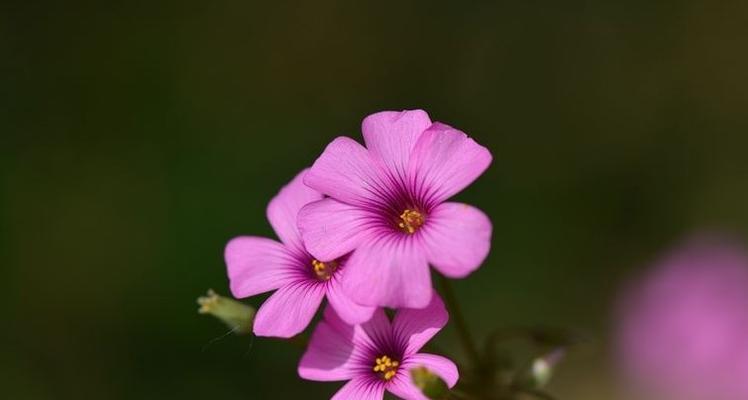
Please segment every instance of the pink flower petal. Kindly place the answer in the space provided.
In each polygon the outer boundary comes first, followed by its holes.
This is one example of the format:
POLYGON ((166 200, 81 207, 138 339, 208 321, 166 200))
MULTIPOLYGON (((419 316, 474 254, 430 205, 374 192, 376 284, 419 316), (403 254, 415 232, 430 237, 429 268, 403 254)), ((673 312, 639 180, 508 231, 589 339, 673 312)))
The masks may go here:
POLYGON ((286 338, 294 336, 302 331, 308 326, 316 311, 319 307, 324 296, 324 285, 307 281, 298 281, 282 287, 267 299, 259 309, 255 317, 254 326, 254 333, 258 336, 269 336, 286 338))
MULTIPOLYGON (((327 307, 324 314, 324 321, 354 344, 355 350, 370 349, 378 349, 378 341, 382 338, 388 337, 391 331, 391 324, 383 309, 379 308, 374 311, 370 319, 365 323, 358 325, 351 325, 345 322, 335 311, 332 307, 327 307)), ((372 364, 375 361, 371 360, 372 364)))
POLYGON ((395 316, 392 325, 395 338, 401 343, 405 345, 405 355, 416 353, 419 350, 446 325, 449 317, 443 301, 438 294, 434 293, 428 306, 422 309, 412 309, 404 308, 399 310, 395 316))
MULTIPOLYGON (((357 329, 361 329, 365 335, 356 335, 357 340, 362 344, 370 348, 382 349, 386 344, 386 342, 391 335, 391 322, 385 313, 383 308, 377 308, 370 319, 366 322, 356 326, 357 329), (362 339, 368 340, 365 343, 362 339)), ((375 360, 371 360, 372 366, 374 361, 375 360)))
POLYGON ((308 346, 299 364, 298 370, 299 376, 305 379, 317 381, 331 381, 348 380, 356 375, 354 348, 351 338, 332 326, 328 321, 322 321, 317 326, 311 338, 308 346))
POLYGON ((315 258, 326 261, 333 260, 347 254, 357 247, 370 231, 366 226, 371 225, 373 216, 368 212, 360 208, 346 204, 330 198, 326 198, 309 204, 303 207, 298 214, 298 226, 307 249, 315 258))
POLYGON ((426 368, 443 379, 451 389, 456 384, 459 378, 459 373, 457 367, 454 362, 442 356, 425 353, 418 353, 408 357, 403 366, 409 370, 421 366, 426 368))
POLYGON ((422 234, 421 239, 427 254, 428 261, 441 272, 448 277, 457 278, 465 277, 480 266, 489 253, 491 242, 492 225, 489 219, 483 212, 472 206, 460 203, 447 202, 439 205, 429 214, 426 226, 421 230, 422 234))
POLYGON ((311 187, 329 196, 346 203, 363 205, 374 203, 380 203, 383 191, 387 191, 387 186, 383 185, 382 174, 382 167, 374 160, 366 149, 357 142, 347 137, 338 137, 331 142, 315 162, 305 177, 304 182, 311 187))
POLYGON ((428 400, 429 398, 425 396, 421 390, 414 384, 410 377, 410 371, 403 371, 390 381, 387 386, 387 391, 395 395, 398 399, 415 400, 428 400))
POLYGON ((399 398, 409 400, 429 400, 423 393, 412 381, 408 371, 404 371, 400 373, 387 384, 385 389, 399 398))
POLYGON ((489 151, 462 132, 451 127, 440 123, 434 123, 428 130, 421 135, 414 148, 409 167, 409 174, 414 191, 427 202, 438 203, 445 200, 459 192, 471 183, 485 171, 493 158, 489 151))
POLYGON ((327 285, 327 298, 329 303, 339 316, 347 323, 353 325, 360 324, 369 320, 376 309, 376 307, 360 305, 352 301, 348 295, 343 290, 340 282, 341 276, 345 271, 344 269, 337 272, 335 278, 327 285))
POLYGON ((404 177, 406 175, 408 162, 413 148, 419 136, 431 125, 431 121, 427 113, 421 110, 398 112, 386 111, 373 114, 365 118, 362 124, 362 131, 367 148, 372 155, 380 160, 394 176, 404 177))
POLYGON ((432 294, 430 272, 422 250, 414 241, 399 237, 385 237, 370 243, 363 244, 351 255, 346 264, 346 278, 343 283, 345 291, 355 302, 365 305, 398 308, 402 307, 415 308, 422 308, 428 305, 432 294))
POLYGON ((300 270, 297 265, 298 261, 294 257, 282 244, 267 238, 243 236, 232 239, 226 246, 224 255, 232 293, 234 297, 241 298, 250 296, 276 289, 297 278, 300 274, 300 270))
POLYGON ((268 220, 283 243, 303 254, 305 251, 297 226, 297 215, 300 209, 307 204, 322 199, 323 195, 307 186, 303 182, 303 176, 309 171, 305 169, 295 176, 293 180, 281 189, 277 195, 270 201, 266 212, 268 220))
POLYGON ((384 396, 384 385, 382 382, 362 377, 358 377, 351 380, 338 391, 330 400, 381 400, 384 396))

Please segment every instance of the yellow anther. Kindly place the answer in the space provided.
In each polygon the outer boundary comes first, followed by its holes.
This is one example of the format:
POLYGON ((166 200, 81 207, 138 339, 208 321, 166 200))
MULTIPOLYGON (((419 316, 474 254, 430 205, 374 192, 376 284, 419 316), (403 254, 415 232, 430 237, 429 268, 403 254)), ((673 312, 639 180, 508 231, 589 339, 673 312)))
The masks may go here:
POLYGON ((424 224, 425 220, 423 214, 418 211, 409 209, 405 209, 399 217, 402 220, 398 224, 401 230, 409 234, 413 234, 424 224))
POLYGON ((327 280, 331 279, 334 273, 338 267, 338 261, 322 262, 315 259, 312 262, 313 271, 316 277, 321 280, 327 280))
POLYGON ((393 360, 387 356, 383 356, 375 359, 375 364, 372 371, 379 373, 383 380, 389 380, 393 378, 397 373, 399 365, 399 361, 393 360))

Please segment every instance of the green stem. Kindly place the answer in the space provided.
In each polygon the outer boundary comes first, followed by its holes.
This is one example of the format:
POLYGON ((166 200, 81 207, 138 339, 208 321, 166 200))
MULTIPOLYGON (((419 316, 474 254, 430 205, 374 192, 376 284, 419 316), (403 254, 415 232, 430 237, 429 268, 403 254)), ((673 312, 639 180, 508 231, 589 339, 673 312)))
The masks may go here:
POLYGON ((476 346, 468 327, 465 319, 448 278, 440 276, 441 287, 445 302, 450 314, 451 319, 455 322, 455 326, 462 345, 466 353, 474 367, 478 366, 480 359, 476 346))

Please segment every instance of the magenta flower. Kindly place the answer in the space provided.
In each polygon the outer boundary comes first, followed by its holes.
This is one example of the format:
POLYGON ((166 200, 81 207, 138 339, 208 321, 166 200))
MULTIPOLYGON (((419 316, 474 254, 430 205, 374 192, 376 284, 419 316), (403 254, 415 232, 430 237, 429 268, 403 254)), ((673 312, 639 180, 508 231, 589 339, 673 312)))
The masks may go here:
POLYGON ((670 254, 642 281, 627 292, 622 304, 619 337, 620 354, 624 371, 633 385, 643 392, 637 398, 648 396, 661 400, 748 400, 748 254, 740 247, 732 243, 711 238, 699 238, 670 254))
POLYGON ((368 320, 375 309, 354 304, 341 290, 341 280, 347 268, 344 254, 326 259, 315 259, 307 251, 297 229, 296 219, 299 210, 308 203, 322 199, 321 194, 303 184, 303 178, 307 169, 299 174, 272 199, 267 208, 267 218, 282 242, 260 237, 245 236, 232 239, 226 246, 225 255, 231 291, 235 297, 242 298, 278 289, 259 309, 256 315, 253 329, 257 336, 291 337, 301 332, 309 323, 325 297, 340 316, 350 323, 358 323, 368 320))
POLYGON ((456 365, 448 359, 441 356, 417 352, 447 323, 448 315, 439 296, 434 294, 425 309, 399 309, 391 323, 382 309, 378 309, 369 321, 361 325, 351 326, 340 319, 332 309, 328 308, 325 312, 324 320, 319 323, 311 338, 309 345, 299 364, 298 372, 301 378, 318 381, 349 381, 334 395, 333 399, 377 400, 383 398, 385 390, 405 399, 427 399, 411 381, 409 370, 422 366, 439 376, 452 388, 460 377, 456 365))
POLYGON ((299 228, 310 253, 320 259, 334 259, 354 251, 347 263, 347 275, 343 282, 344 289, 357 303, 375 306, 422 308, 428 304, 432 293, 428 263, 448 277, 465 277, 483 262, 490 248, 491 224, 486 215, 472 206, 445 201, 475 180, 490 164, 492 157, 488 150, 469 138, 462 132, 444 124, 432 122, 423 110, 399 112, 382 112, 369 116, 363 121, 362 130, 367 149, 348 137, 336 138, 316 161, 303 181, 308 185, 330 197, 307 205, 299 212, 299 228))

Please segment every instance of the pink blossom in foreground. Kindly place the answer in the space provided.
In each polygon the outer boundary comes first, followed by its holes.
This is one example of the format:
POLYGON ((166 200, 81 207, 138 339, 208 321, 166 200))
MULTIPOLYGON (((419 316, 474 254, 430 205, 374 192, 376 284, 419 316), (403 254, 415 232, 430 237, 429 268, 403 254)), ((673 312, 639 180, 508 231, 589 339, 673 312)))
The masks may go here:
POLYGON ((492 157, 489 151, 458 130, 440 123, 433 123, 423 110, 375 113, 364 119, 362 129, 366 147, 347 137, 340 137, 331 142, 311 168, 304 180, 306 184, 330 197, 305 206, 299 214, 299 228, 310 253, 321 259, 333 259, 354 251, 348 261, 344 289, 357 303, 376 306, 422 308, 429 303, 432 291, 428 263, 448 277, 465 277, 481 264, 489 252, 492 226, 489 219, 483 212, 469 205, 445 201, 473 182, 490 164, 492 157))
POLYGON ((663 400, 748 400, 748 254, 741 248, 731 243, 708 238, 702 238, 691 242, 666 257, 640 284, 627 293, 623 303, 619 341, 624 370, 631 383, 641 391, 636 397, 663 400))
POLYGON ((319 260, 311 256, 306 250, 297 229, 297 213, 305 204, 322 199, 321 194, 303 184, 303 176, 307 173, 306 169, 299 174, 272 199, 267 208, 267 217, 281 242, 261 237, 245 236, 234 238, 226 245, 225 256, 232 294, 238 299, 278 289, 258 310, 254 322, 254 333, 259 336, 291 337, 301 332, 309 323, 325 296, 333 308, 349 323, 358 323, 366 320, 374 313, 374 308, 361 306, 354 303, 342 292, 340 283, 346 269, 345 255, 319 260))
POLYGON ((382 400, 385 390, 404 399, 427 399, 412 382, 409 371, 414 368, 422 366, 439 376, 452 388, 460 377, 456 365, 448 359, 441 356, 418 352, 447 322, 448 316, 440 297, 434 293, 426 309, 400 309, 391 322, 382 309, 377 310, 369 321, 361 325, 351 326, 342 321, 331 308, 326 309, 324 320, 319 323, 311 338, 308 348, 300 361, 298 371, 301 378, 318 381, 349 381, 334 395, 333 399, 382 400))

